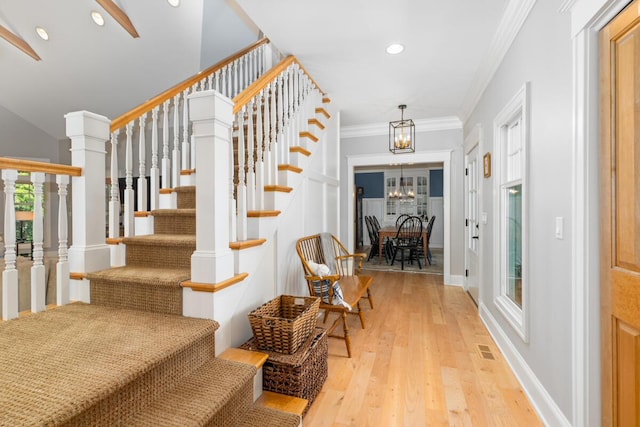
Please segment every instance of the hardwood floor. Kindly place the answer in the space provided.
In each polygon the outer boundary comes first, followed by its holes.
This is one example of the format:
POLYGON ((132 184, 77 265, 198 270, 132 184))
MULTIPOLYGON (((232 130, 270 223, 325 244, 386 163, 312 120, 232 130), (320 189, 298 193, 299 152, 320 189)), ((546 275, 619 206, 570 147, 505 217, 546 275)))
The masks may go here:
MULTIPOLYGON (((303 421, 304 427, 337 426, 535 426, 542 424, 512 372, 478 316, 476 307, 462 288, 442 285, 442 276, 406 273, 375 272, 373 292, 375 310, 370 310, 365 300, 367 327, 363 331, 356 316, 350 316, 353 358, 347 358, 344 342, 334 339, 329 339, 329 377, 303 421), (484 359, 477 345, 486 345, 494 359, 484 359)), ((333 322, 331 315, 325 327, 333 322)))

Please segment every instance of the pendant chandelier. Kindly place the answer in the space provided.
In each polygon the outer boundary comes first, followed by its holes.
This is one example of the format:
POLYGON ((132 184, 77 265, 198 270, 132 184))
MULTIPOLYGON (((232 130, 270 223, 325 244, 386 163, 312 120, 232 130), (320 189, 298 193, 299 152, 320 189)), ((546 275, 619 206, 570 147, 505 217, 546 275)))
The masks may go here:
POLYGON ((404 181, 402 165, 400 165, 401 173, 400 177, 399 186, 395 191, 390 192, 388 197, 391 199, 403 201, 411 201, 416 197, 412 189, 408 191, 406 189, 405 183, 404 181))
POLYGON ((389 150, 395 154, 411 152, 415 152, 415 126, 413 120, 409 119, 404 120, 403 113, 407 106, 403 104, 397 107, 401 110, 401 119, 397 121, 393 121, 389 122, 389 150))

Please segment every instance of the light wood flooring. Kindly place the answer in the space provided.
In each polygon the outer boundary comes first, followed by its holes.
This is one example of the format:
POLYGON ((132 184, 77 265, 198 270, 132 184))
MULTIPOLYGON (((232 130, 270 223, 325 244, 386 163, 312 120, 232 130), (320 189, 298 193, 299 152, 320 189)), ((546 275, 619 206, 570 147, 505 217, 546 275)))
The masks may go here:
MULTIPOLYGON (((366 329, 362 329, 356 316, 350 316, 353 356, 347 359, 345 345, 341 340, 329 339, 329 377, 303 421, 304 427, 342 426, 537 426, 542 424, 512 372, 478 316, 477 308, 461 287, 443 286, 441 275, 390 272, 374 272, 374 310, 370 310, 366 301, 362 304, 366 309, 366 329), (477 345, 486 345, 495 360, 484 359, 477 345)), ((334 320, 331 315, 326 326, 334 320)))

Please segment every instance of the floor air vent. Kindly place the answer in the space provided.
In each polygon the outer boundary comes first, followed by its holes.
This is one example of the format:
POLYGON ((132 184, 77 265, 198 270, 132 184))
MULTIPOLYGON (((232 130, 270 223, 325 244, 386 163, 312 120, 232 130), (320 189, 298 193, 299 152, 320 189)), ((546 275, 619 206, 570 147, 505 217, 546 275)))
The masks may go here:
POLYGON ((478 344, 477 343, 477 347, 480 354, 482 358, 490 360, 495 360, 495 357, 491 351, 490 347, 486 345, 478 344))

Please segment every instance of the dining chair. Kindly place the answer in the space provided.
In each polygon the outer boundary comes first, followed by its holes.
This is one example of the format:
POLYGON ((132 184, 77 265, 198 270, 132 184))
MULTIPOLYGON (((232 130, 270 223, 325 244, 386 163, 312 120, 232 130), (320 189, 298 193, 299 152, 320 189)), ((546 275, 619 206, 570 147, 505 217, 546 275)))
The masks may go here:
POLYGON ((395 225, 397 229, 398 228, 399 228, 402 223, 408 218, 411 216, 408 214, 402 214, 397 217, 395 225))
POLYGON ((411 263, 413 259, 417 260, 419 268, 422 269, 422 265, 418 256, 422 234, 422 220, 418 217, 410 216, 404 220, 398 229, 396 236, 393 240, 393 257, 391 263, 393 265, 398 254, 400 251, 401 269, 404 270, 404 265, 405 259, 411 263), (404 256, 408 251, 408 257, 404 256))
POLYGON ((379 250, 379 237, 378 232, 375 228, 374 222, 371 217, 365 215, 365 220, 368 232, 371 245, 367 260, 368 262, 374 256, 378 256, 379 250))

